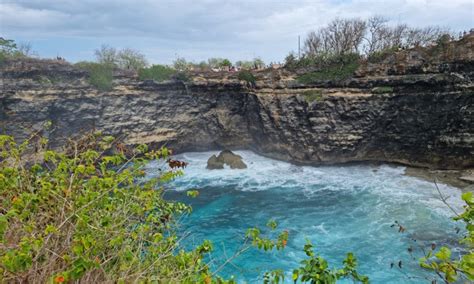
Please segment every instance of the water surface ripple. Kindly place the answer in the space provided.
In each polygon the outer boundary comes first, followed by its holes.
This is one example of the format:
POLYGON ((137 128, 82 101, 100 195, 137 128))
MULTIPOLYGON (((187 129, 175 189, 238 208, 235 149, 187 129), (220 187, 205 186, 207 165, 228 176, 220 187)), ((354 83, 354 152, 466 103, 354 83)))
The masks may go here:
MULTIPOLYGON (((282 269, 290 273, 305 256, 302 249, 307 239, 312 241, 317 251, 333 265, 340 265, 347 252, 352 251, 359 260, 360 272, 369 276, 372 283, 430 283, 423 278, 430 274, 418 267, 417 260, 412 259, 407 249, 414 244, 412 238, 423 244, 455 245, 457 237, 455 229, 458 225, 449 218, 453 215, 441 201, 433 183, 404 175, 404 167, 388 165, 352 165, 315 167, 295 165, 262 157, 250 151, 236 151, 248 165, 248 170, 205 170, 207 160, 214 152, 185 153, 175 158, 189 162, 184 175, 167 186, 166 198, 185 202, 192 205, 193 213, 181 221, 181 231, 191 233, 184 241, 185 247, 195 245, 206 239, 213 241, 215 250, 209 258, 215 269, 241 246, 246 229, 255 226, 264 227, 267 221, 272 218, 278 222, 280 230, 289 230, 289 239, 287 247, 284 251, 266 253, 252 249, 234 260, 221 271, 220 275, 227 277, 233 275, 241 282, 261 282, 264 272, 274 269, 282 269), (399 233, 391 225, 397 220, 407 228, 407 233, 399 233), (187 197, 184 191, 197 188, 201 194, 195 199, 187 197), (402 260, 403 269, 389 267, 392 262, 397 263, 402 260)), ((441 184, 440 188, 443 193, 450 196, 450 203, 456 208, 461 209, 460 190, 441 184)), ((150 176, 160 164, 154 162, 149 170, 150 176)), ((292 282, 289 273, 285 282, 292 282)))

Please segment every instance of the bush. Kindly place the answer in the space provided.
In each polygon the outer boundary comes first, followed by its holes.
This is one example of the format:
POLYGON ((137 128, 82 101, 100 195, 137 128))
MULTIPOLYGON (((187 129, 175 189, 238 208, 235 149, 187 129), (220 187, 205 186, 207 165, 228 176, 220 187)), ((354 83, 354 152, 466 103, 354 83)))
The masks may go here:
POLYGON ((308 104, 312 103, 314 101, 321 101, 323 100, 322 91, 320 90, 307 90, 302 93, 305 99, 308 104))
POLYGON ((112 89, 113 83, 113 66, 109 64, 105 64, 90 62, 82 61, 84 62, 79 62, 74 65, 81 69, 88 71, 89 75, 89 83, 94 86, 101 91, 107 91, 112 89))
POLYGON ((163 65, 152 65, 152 66, 148 68, 144 68, 140 69, 138 73, 139 75, 139 79, 142 80, 154 80, 158 82, 161 82, 167 80, 171 80, 175 74, 176 70, 170 67, 163 65))
MULTIPOLYGON (((474 193, 469 191, 462 194, 462 199, 465 203, 463 212, 459 213, 450 206, 447 202, 447 198, 442 195, 436 183, 435 184, 442 202, 446 204, 451 209, 455 215, 454 220, 463 222, 467 232, 460 236, 459 243, 465 246, 465 251, 460 254, 453 255, 451 249, 445 245, 437 249, 433 243, 428 249, 422 249, 424 257, 419 260, 420 266, 435 273, 436 276, 440 278, 441 282, 448 283, 472 283, 474 280, 474 193)), ((436 283, 436 280, 432 280, 432 283, 436 283)))
POLYGON ((247 70, 241 70, 238 74, 238 79, 242 81, 245 81, 247 85, 251 86, 255 86, 256 80, 255 76, 249 71, 247 70))
POLYGON ((175 74, 174 79, 182 82, 188 82, 190 79, 188 75, 184 72, 179 72, 175 74))
POLYGON ((373 94, 380 94, 393 93, 394 91, 393 87, 387 86, 379 86, 381 87, 376 87, 371 90, 373 94))
POLYGON ((321 55, 310 57, 304 57, 296 62, 292 68, 296 69, 300 68, 316 70, 302 75, 297 78, 299 82, 307 84, 327 80, 340 81, 351 77, 359 66, 360 57, 356 54, 335 55, 327 54, 321 54, 321 55))
POLYGON ((129 150, 110 137, 91 134, 82 139, 71 141, 64 153, 44 149, 48 141, 36 135, 18 145, 11 136, 0 135, 0 199, 0 282, 16 282, 56 283, 80 281, 87 283, 98 283, 107 282, 130 283, 134 282, 189 283, 202 282, 212 277, 202 259, 203 255, 211 250, 211 244, 207 241, 190 251, 179 250, 179 240, 174 231, 176 216, 189 212, 191 208, 181 203, 168 202, 162 198, 162 184, 179 175, 184 164, 172 160, 174 170, 162 171, 157 178, 143 180, 145 173, 144 168, 150 159, 166 160, 169 153, 166 147, 156 151, 148 151, 145 144, 129 150), (32 161, 27 158, 32 147, 45 152, 43 158, 32 161), (118 149, 116 154, 109 154, 113 148, 118 149), (31 167, 24 166, 31 161, 31 167))
POLYGON ((14 59, 27 57, 27 55, 22 52, 18 47, 14 40, 6 39, 0 37, 0 65, 3 65, 7 59, 14 59))

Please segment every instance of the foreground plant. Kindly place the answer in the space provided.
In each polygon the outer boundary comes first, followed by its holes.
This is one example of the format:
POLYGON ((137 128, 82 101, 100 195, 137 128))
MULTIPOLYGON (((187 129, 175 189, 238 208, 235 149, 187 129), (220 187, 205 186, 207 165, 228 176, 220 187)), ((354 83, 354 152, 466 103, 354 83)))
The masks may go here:
POLYGON ((190 251, 180 250, 180 240, 174 231, 176 215, 187 213, 192 209, 181 203, 170 202, 163 199, 161 185, 182 173, 180 166, 160 173, 156 178, 144 179, 144 166, 152 159, 166 160, 169 153, 166 148, 149 152, 145 144, 128 151, 111 137, 92 134, 82 139, 70 142, 67 148, 60 152, 45 149, 46 140, 36 135, 18 145, 11 136, 0 135, 0 282, 56 283, 78 281, 86 283, 152 281, 168 283, 223 282, 219 279, 212 278, 202 256, 213 248, 207 241, 190 251), (29 150, 34 149, 45 154, 40 158, 29 150), (112 154, 113 147, 116 153, 112 154))
POLYGON ((463 212, 459 214, 447 203, 447 198, 442 195, 436 183, 435 184, 441 199, 453 212, 455 215, 454 220, 464 222, 466 229, 466 233, 460 240, 460 244, 464 246, 466 251, 457 257, 453 256, 450 248, 444 246, 436 250, 436 246, 432 245, 428 251, 423 250, 425 256, 421 258, 419 263, 421 267, 432 271, 445 283, 453 283, 460 279, 474 281, 474 197, 473 192, 467 192, 462 195, 462 198, 465 203, 463 212))
MULTIPOLYGON (((292 277, 293 283, 330 284, 336 283, 338 280, 349 279, 355 282, 365 283, 369 283, 369 277, 357 273, 357 261, 353 253, 348 253, 343 262, 343 267, 339 268, 330 268, 327 260, 314 252, 312 243, 308 240, 303 249, 307 258, 301 261, 301 266, 293 270, 292 277)), ((260 229, 256 228, 252 228, 247 231, 246 237, 250 239, 253 246, 266 251, 270 251, 274 249, 282 250, 286 247, 289 235, 289 232, 285 230, 278 234, 275 240, 262 235, 260 229)), ((264 273, 263 284, 274 284, 283 283, 285 279, 285 274, 283 270, 279 269, 264 273)), ((277 228, 277 222, 271 219, 266 226, 273 231, 277 228)))

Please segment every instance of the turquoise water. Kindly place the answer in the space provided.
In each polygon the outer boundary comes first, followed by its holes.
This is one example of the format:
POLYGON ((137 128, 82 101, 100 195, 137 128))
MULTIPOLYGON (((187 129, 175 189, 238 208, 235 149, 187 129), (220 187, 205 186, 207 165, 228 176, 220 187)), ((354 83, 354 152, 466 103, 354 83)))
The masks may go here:
MULTIPOLYGON (((183 201, 193 206, 193 213, 181 220, 180 232, 185 238, 182 243, 188 247, 198 244, 206 238, 214 243, 214 251, 207 259, 214 269, 221 267, 222 263, 241 248, 246 229, 255 226, 263 228, 269 219, 275 219, 279 225, 278 230, 289 230, 289 239, 287 247, 284 251, 265 253, 252 248, 218 271, 220 275, 227 277, 234 275, 239 281, 252 283, 261 282, 264 272, 274 269, 282 269, 289 273, 285 281, 290 282, 291 272, 305 256, 302 249, 307 239, 311 240, 316 250, 333 265, 340 265, 347 252, 352 251, 359 260, 359 272, 368 275, 373 283, 431 283, 424 278, 432 275, 418 267, 417 262, 420 252, 417 248, 414 260, 407 251, 408 247, 420 244, 427 246, 432 243, 455 245, 458 237, 455 232, 456 224, 450 218, 452 214, 441 201, 433 184, 416 178, 405 176, 403 167, 387 165, 356 165, 317 167, 297 166, 259 156, 249 151, 237 151, 248 165, 248 169, 242 170, 227 169, 210 171, 205 169, 207 159, 216 152, 187 153, 176 157, 189 163, 184 176, 177 179, 171 184, 165 196, 169 199, 183 201), (201 194, 195 199, 186 196, 185 190, 198 188, 201 194), (404 233, 400 233, 390 225, 397 221, 408 230, 404 233), (396 264, 402 260, 402 270, 397 265, 390 267, 392 262, 396 264)), ((440 184, 441 191, 450 197, 450 203, 457 209, 461 209, 460 190, 440 184)))

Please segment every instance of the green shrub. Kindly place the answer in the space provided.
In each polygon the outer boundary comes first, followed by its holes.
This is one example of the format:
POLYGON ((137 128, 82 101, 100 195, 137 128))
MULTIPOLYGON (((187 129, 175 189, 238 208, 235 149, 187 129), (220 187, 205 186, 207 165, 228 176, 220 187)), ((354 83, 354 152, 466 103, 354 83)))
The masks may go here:
POLYGON ((322 91, 320 90, 309 90, 302 92, 302 94, 308 104, 312 103, 314 101, 321 101, 323 100, 322 91))
POLYGON ((174 79, 182 82, 188 82, 190 79, 188 75, 184 72, 179 72, 175 74, 174 79))
POLYGON ((170 67, 163 65, 152 65, 151 67, 145 68, 140 69, 138 73, 139 75, 139 79, 142 80, 154 80, 158 82, 161 82, 167 80, 171 80, 176 73, 176 70, 170 67))
POLYGON ((18 47, 14 40, 9 39, 5 39, 1 37, 0 38, 0 63, 5 61, 7 59, 13 59, 26 57, 26 53, 25 55, 18 47))
POLYGON ((4 63, 5 65, 6 59, 7 61, 7 56, 2 52, 0 52, 0 68, 4 63))
POLYGON ((321 55, 310 57, 304 57, 293 64, 292 68, 295 69, 299 68, 316 69, 315 71, 304 74, 297 77, 297 81, 306 84, 308 84, 320 81, 340 81, 351 77, 359 66, 360 55, 354 54, 334 55, 330 54, 319 54, 321 55))
POLYGON ((252 86, 254 86, 256 82, 256 77, 248 70, 242 70, 240 71, 239 72, 237 78, 242 81, 245 81, 247 85, 252 86))
POLYGON ((339 81, 347 79, 351 77, 357 69, 359 65, 358 61, 353 61, 353 62, 338 64, 340 65, 334 65, 326 67, 319 71, 316 71, 304 74, 296 78, 298 81, 305 84, 308 84, 320 81, 339 81))
POLYGON ((371 90, 372 93, 376 94, 380 94, 393 93, 394 91, 393 87, 387 86, 379 86, 381 87, 376 87, 371 90))
POLYGON ((0 282, 17 283, 34 280, 35 283, 53 283, 81 281, 87 283, 117 282, 122 283, 148 282, 169 283, 200 283, 211 279, 211 274, 202 259, 204 254, 212 250, 212 245, 207 241, 187 252, 179 248, 179 239, 175 233, 176 217, 190 211, 189 207, 181 203, 170 202, 163 199, 162 184, 183 173, 180 168, 185 165, 174 162, 175 169, 160 172, 159 177, 143 180, 146 165, 150 159, 167 159, 168 152, 166 148, 149 152, 144 144, 130 150, 116 142, 112 137, 90 134, 84 138, 71 141, 63 153, 45 149, 47 140, 35 134, 23 144, 17 144, 11 136, 0 135, 0 210, 0 282), (44 152, 42 157, 31 158, 30 147, 44 152), (114 148, 117 154, 107 154, 114 148), (27 162, 32 164, 25 168, 27 162))
POLYGON ((109 64, 102 63, 98 63, 82 61, 75 64, 75 66, 81 69, 88 71, 89 75, 89 83, 94 86, 101 91, 107 91, 112 89, 113 83, 113 66, 109 64))
MULTIPOLYGON (((327 261, 321 256, 316 254, 311 243, 308 240, 303 250, 308 258, 301 261, 301 266, 293 270, 292 279, 294 283, 322 283, 333 284, 340 279, 351 279, 354 283, 359 282, 364 284, 369 283, 369 278, 356 272, 357 262, 356 258, 352 253, 348 253, 343 262, 343 267, 331 269, 327 261)), ((270 251, 274 249, 282 250, 286 247, 289 234, 286 230, 276 235, 274 240, 268 237, 262 237, 260 228, 251 228, 246 232, 246 237, 251 240, 253 246, 266 251, 270 251)), ((264 284, 270 283, 274 284, 285 283, 285 273, 280 269, 264 273, 264 284)), ((266 225, 273 232, 277 227, 277 222, 271 219, 266 225)))

